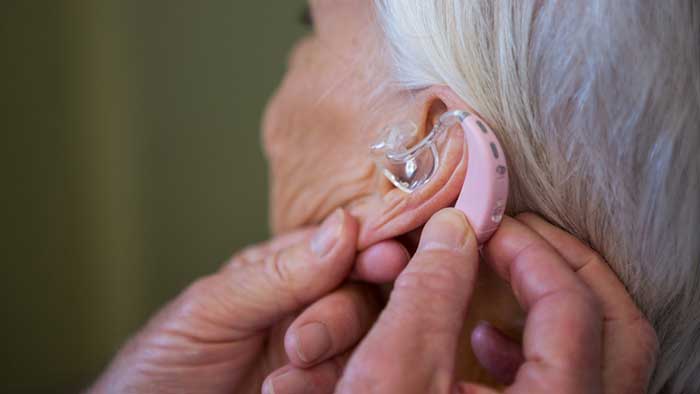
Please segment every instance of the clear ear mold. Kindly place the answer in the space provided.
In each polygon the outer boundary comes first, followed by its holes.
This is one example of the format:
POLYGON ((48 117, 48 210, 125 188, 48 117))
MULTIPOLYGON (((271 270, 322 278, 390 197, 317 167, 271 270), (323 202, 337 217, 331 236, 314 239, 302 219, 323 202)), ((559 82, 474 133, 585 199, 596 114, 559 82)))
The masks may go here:
POLYGON ((380 133, 379 140, 371 146, 371 153, 374 161, 381 173, 397 188, 407 193, 411 193, 429 182, 439 169, 440 163, 439 145, 451 128, 459 124, 462 128, 468 152, 467 157, 467 172, 455 208, 464 212, 473 228, 480 243, 485 243, 496 230, 502 219, 506 208, 508 193, 508 172, 505 154, 496 136, 484 122, 477 117, 464 111, 451 111, 442 115, 429 134, 422 139, 418 138, 418 129, 415 124, 408 122, 401 123, 387 127, 380 133))
POLYGON ((411 193, 429 181, 440 166, 440 158, 438 148, 439 143, 450 128, 464 120, 469 115, 462 111, 452 111, 442 115, 438 122, 427 136, 418 142, 413 144, 418 139, 417 126, 411 122, 404 122, 389 126, 382 131, 377 142, 371 146, 371 152, 375 163, 383 175, 395 186, 404 192, 411 193))

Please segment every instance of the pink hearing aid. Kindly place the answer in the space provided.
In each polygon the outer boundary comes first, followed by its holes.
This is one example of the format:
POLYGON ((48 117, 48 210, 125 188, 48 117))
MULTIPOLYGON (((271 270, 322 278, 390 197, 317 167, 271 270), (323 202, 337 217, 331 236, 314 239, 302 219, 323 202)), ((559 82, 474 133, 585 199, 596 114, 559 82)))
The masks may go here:
POLYGON ((453 111, 444 113, 428 135, 412 147, 407 147, 417 136, 417 127, 409 121, 386 128, 381 135, 381 139, 371 147, 375 162, 382 172, 397 188, 410 193, 427 183, 438 170, 440 161, 438 145, 450 128, 458 124, 462 127, 467 148, 467 173, 455 207, 464 212, 476 234, 479 244, 485 243, 497 229, 505 212, 508 195, 508 169, 505 154, 496 136, 486 123, 474 115, 464 111, 453 111))

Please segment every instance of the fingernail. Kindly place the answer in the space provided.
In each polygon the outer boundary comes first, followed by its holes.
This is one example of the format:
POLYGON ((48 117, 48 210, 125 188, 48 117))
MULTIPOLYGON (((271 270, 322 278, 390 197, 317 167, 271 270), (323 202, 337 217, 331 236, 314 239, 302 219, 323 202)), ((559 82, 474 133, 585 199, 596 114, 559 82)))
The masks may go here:
POLYGON ((343 214, 341 209, 338 209, 329 217, 324 221, 321 227, 314 236, 311 241, 311 250, 319 257, 323 257, 330 252, 337 241, 343 222, 343 214))
POLYGON ((432 217, 425 226, 421 235, 419 250, 442 249, 452 250, 457 249, 461 249, 466 243, 467 237, 470 233, 469 225, 464 214, 455 209, 444 209, 432 217))
POLYGON ((306 363, 312 363, 316 361, 329 351, 331 344, 331 339, 327 328, 325 324, 317 322, 313 322, 301 326, 296 332, 296 350, 297 354, 302 361, 306 363))
POLYGON ((309 383, 302 373, 294 369, 290 369, 282 374, 268 378, 263 385, 262 390, 262 394, 280 394, 305 393, 309 391, 309 383))

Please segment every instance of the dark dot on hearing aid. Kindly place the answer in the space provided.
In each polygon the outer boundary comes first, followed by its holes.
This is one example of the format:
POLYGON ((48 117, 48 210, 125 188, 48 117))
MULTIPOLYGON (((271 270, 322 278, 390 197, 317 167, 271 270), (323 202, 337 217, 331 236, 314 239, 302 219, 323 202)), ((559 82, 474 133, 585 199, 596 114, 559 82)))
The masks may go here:
POLYGON ((495 143, 491 143, 490 146, 493 154, 496 159, 500 158, 499 157, 499 154, 497 146, 496 147, 495 143))
POLYGON ((478 121, 476 122, 478 126, 484 134, 488 134, 488 130, 486 128, 483 124, 482 122, 478 121))

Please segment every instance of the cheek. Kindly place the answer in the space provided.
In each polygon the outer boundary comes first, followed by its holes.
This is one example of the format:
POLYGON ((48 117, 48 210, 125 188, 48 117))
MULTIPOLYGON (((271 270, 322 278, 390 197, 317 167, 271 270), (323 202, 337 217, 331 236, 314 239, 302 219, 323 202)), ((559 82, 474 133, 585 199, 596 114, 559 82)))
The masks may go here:
POLYGON ((282 231, 318 220, 338 206, 348 203, 357 195, 366 194, 372 187, 373 165, 368 156, 369 136, 365 122, 368 112, 359 98, 368 96, 367 91, 362 91, 362 80, 345 69, 330 62, 319 64, 311 59, 298 59, 296 54, 294 63, 275 96, 270 100, 264 120, 263 131, 263 141, 271 172, 271 213, 274 231, 282 231))
POLYGON ((313 131, 323 127, 337 116, 334 110, 327 108, 322 108, 320 98, 328 88, 326 83, 327 75, 332 74, 332 67, 319 59, 311 39, 305 39, 300 42, 292 52, 289 61, 289 68, 279 88, 268 104, 265 114, 263 125, 263 143, 269 160, 294 160, 297 156, 291 153, 296 145, 306 146, 319 136, 313 131))
POLYGON ((279 89, 268 102, 263 116, 262 125, 262 141, 264 153, 268 161, 272 162, 279 156, 281 144, 280 143, 283 139, 282 131, 284 130, 282 126, 283 122, 283 111, 285 108, 284 98, 282 89, 279 89))

